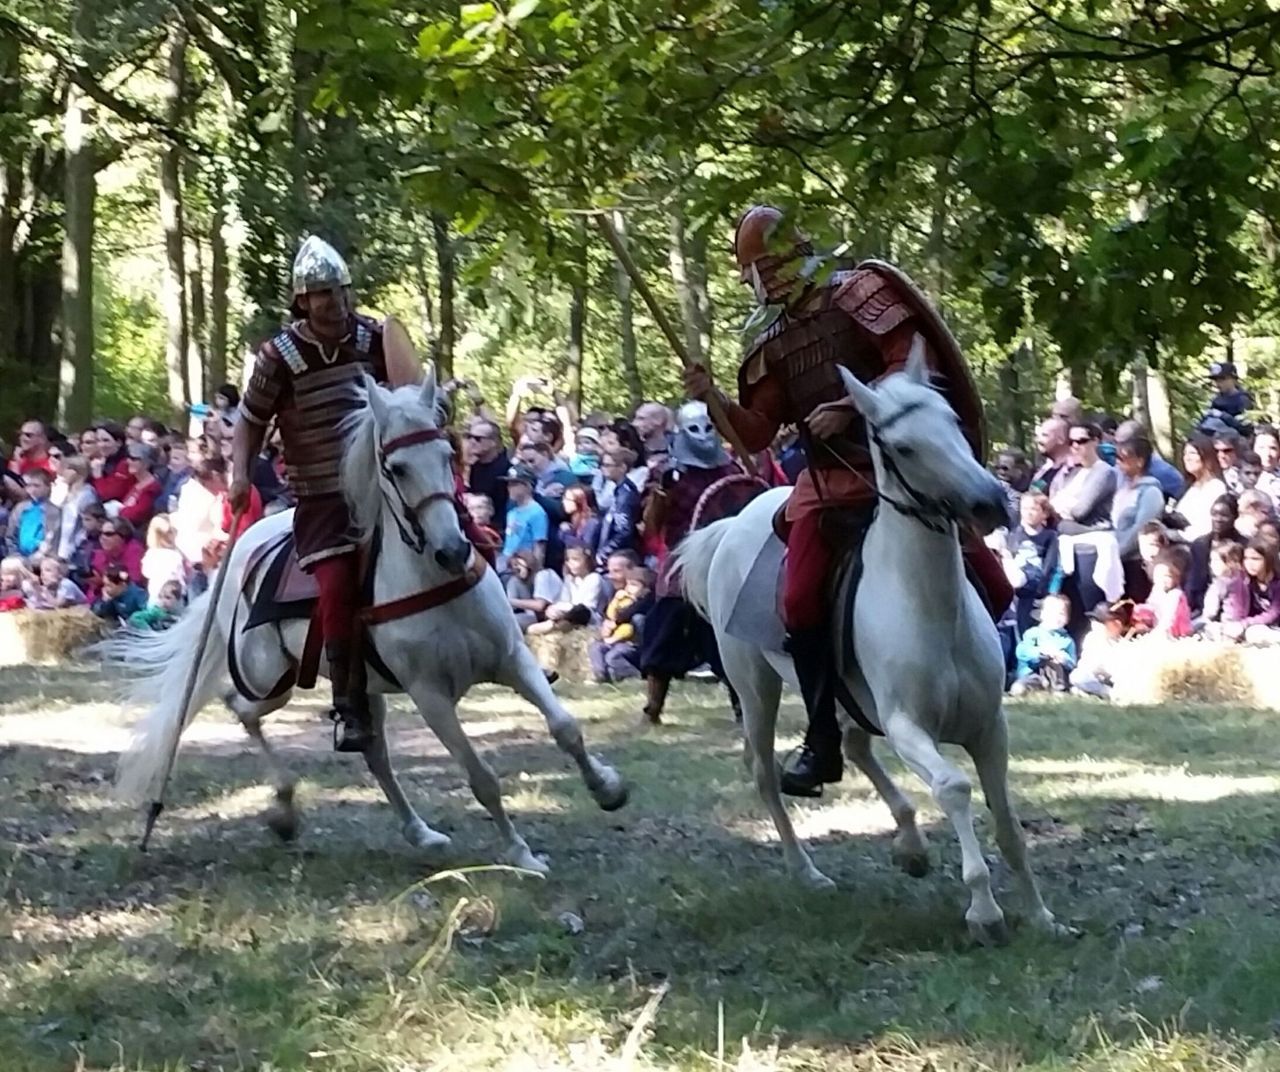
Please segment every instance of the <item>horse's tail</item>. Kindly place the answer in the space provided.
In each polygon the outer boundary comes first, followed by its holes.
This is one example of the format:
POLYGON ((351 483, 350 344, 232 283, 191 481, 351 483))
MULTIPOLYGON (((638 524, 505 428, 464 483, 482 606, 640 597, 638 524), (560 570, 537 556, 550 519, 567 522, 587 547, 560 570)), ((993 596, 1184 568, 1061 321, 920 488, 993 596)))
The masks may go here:
POLYGON ((186 712, 180 706, 212 595, 208 590, 189 605, 186 612, 172 628, 163 632, 123 630, 97 647, 107 662, 125 670, 131 676, 125 701, 150 707, 135 725, 132 741, 119 759, 115 782, 117 795, 135 804, 159 799, 179 737, 195 714, 215 696, 226 667, 226 646, 216 619, 203 649, 194 692, 186 712))
POLYGON ((672 568, 679 577, 684 596, 704 617, 710 620, 710 598, 709 577, 712 561, 734 518, 726 518, 690 533, 680 542, 674 553, 672 568))

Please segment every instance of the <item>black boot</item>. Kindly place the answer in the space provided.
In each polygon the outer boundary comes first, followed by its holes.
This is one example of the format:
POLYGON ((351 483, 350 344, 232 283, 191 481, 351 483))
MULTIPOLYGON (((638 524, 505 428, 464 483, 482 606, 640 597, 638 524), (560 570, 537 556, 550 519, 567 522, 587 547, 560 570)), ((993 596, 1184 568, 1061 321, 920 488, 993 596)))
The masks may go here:
POLYGON ((346 644, 328 644, 326 648, 333 695, 333 706, 329 715, 335 725, 334 738, 334 750, 338 752, 364 752, 376 741, 372 726, 372 719, 362 674, 358 673, 353 664, 350 650, 346 644))
POLYGON ((666 700, 670 685, 671 678, 651 674, 645 677, 646 685, 646 701, 643 711, 645 723, 655 725, 661 724, 666 700))
POLYGON ((821 797, 823 784, 840 782, 843 772, 842 737, 836 715, 835 670, 829 630, 825 626, 789 633, 786 650, 792 655, 809 721, 804 743, 783 769, 780 786, 782 792, 792 796, 821 797))

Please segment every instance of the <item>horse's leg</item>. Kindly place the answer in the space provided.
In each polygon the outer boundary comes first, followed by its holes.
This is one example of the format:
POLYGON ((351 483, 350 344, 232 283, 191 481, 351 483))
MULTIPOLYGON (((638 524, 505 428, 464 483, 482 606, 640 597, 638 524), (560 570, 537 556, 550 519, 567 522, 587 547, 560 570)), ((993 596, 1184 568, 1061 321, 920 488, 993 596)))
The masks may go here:
POLYGON ((262 719, 287 705, 293 690, 273 700, 257 702, 249 699, 232 690, 224 696, 225 703, 236 715, 245 731, 261 752, 270 772, 275 794, 275 801, 266 813, 265 820, 269 829, 284 841, 291 841, 297 836, 300 823, 298 810, 295 804, 296 776, 291 768, 282 760, 266 738, 262 729, 262 719))
POLYGON ((758 649, 734 638, 721 636, 721 655, 728 678, 732 681, 742 702, 744 734, 757 790, 775 824, 788 867, 805 884, 813 888, 834 888, 834 883, 817 868, 796 835, 780 793, 778 770, 774 752, 777 714, 782 690, 782 681, 758 649))
POLYGON ((392 768, 385 731, 385 723, 387 710, 385 697, 371 694, 368 699, 372 721, 374 744, 364 752, 366 765, 375 778, 400 821, 402 835, 412 846, 429 850, 446 848, 450 843, 450 837, 433 829, 419 817, 408 800, 392 768))
POLYGON ((428 725, 443 745, 465 770, 474 796, 490 815, 505 846, 500 857, 501 862, 544 875, 549 871, 548 865, 534 855, 507 815, 502 801, 500 783, 494 772, 475 751, 459 721, 455 705, 446 697, 435 695, 419 697, 415 695, 415 700, 428 725))
POLYGON ((1028 861, 1023 833, 1009 795, 1007 726, 1002 712, 996 721, 987 731, 977 745, 968 749, 972 758, 990 810, 995 822, 997 842, 1019 885, 1024 907, 1032 924, 1038 928, 1056 934, 1064 931, 1045 904, 1028 861))
POLYGON ((865 774, 888 807, 897 827, 892 852, 894 862, 910 876, 918 878, 927 875, 930 865, 925 841, 916 823, 916 810, 873 753, 871 736, 859 727, 849 724, 844 731, 844 750, 847 757, 865 774))
POLYGON ((559 748, 571 756, 579 768, 586 786, 602 810, 611 811, 621 808, 628 800, 627 786, 616 770, 587 751, 579 724, 555 694, 532 653, 522 643, 514 654, 513 664, 503 681, 539 710, 545 718, 550 734, 559 748))
POLYGON ((969 777, 939 752, 936 742, 901 709, 892 714, 885 724, 886 735, 899 756, 928 784, 938 804, 953 824, 961 847, 963 880, 970 891, 971 899, 965 917, 972 935, 984 943, 1004 941, 1007 933, 1003 913, 992 894, 990 873, 974 828, 971 802, 972 786, 969 777))

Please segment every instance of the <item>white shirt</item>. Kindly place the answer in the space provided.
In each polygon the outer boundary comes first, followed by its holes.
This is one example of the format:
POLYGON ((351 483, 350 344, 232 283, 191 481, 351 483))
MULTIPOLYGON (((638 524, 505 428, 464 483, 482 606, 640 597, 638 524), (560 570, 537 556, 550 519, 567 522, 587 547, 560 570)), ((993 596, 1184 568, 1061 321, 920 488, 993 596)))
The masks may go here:
POLYGON ((1212 528, 1210 512, 1212 504, 1228 492, 1222 479, 1212 478, 1202 483, 1192 483, 1177 504, 1176 509, 1189 523, 1183 534, 1188 542, 1210 533, 1212 528))
POLYGON ((593 571, 581 578, 566 574, 560 596, 557 602, 585 606, 591 611, 593 624, 599 622, 607 605, 610 593, 606 591, 604 579, 600 574, 593 571))

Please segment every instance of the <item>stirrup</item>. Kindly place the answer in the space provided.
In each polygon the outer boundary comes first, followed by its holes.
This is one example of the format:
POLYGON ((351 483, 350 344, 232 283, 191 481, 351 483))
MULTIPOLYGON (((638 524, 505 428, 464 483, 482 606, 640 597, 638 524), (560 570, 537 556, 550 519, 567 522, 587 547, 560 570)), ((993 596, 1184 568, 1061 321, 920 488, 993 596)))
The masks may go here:
POLYGON ((334 705, 327 713, 333 724, 333 751, 343 753, 362 753, 368 750, 375 742, 377 738, 370 724, 361 720, 350 710, 343 710, 334 705))

